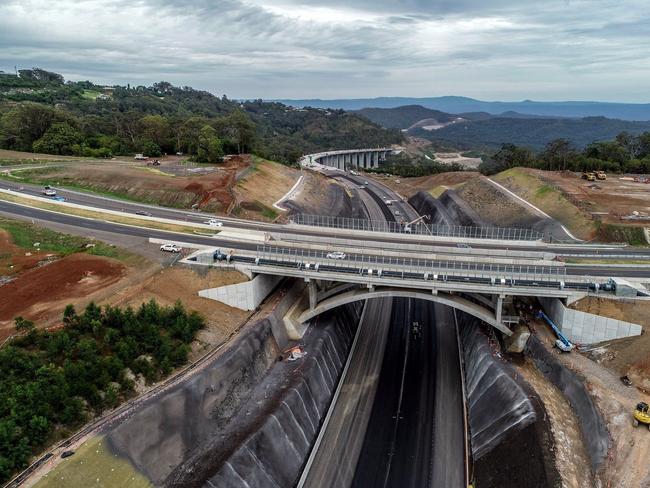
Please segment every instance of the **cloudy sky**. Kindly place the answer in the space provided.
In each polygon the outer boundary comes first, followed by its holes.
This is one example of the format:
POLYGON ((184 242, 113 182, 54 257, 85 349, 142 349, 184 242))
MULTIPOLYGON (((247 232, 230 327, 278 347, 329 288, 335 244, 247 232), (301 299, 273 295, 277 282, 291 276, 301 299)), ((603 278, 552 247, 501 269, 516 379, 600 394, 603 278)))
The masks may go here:
POLYGON ((650 102, 650 9, 647 0, 113 0, 0 0, 0 70, 37 66, 62 73, 68 79, 84 79, 113 84, 146 84, 164 80, 238 98, 332 98, 461 95, 493 100, 590 100, 650 102))

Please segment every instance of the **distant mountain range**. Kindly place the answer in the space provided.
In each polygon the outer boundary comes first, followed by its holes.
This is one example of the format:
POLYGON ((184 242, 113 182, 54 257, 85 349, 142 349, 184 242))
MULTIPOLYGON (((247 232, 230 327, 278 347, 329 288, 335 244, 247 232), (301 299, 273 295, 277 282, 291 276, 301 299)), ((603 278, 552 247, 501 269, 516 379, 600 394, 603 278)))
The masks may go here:
POLYGON ((528 100, 517 102, 483 101, 465 97, 451 96, 426 98, 386 97, 362 99, 345 99, 323 100, 318 99, 296 100, 276 100, 282 103, 297 107, 307 107, 341 109, 353 111, 368 108, 393 108, 414 105, 418 105, 426 108, 454 114, 477 112, 483 112, 493 115, 500 115, 506 112, 513 112, 523 115, 534 115, 552 117, 571 117, 575 118, 601 116, 611 118, 634 121, 650 121, 650 103, 644 104, 583 101, 539 102, 528 100))
POLYGON ((492 115, 486 112, 472 112, 452 114, 414 105, 392 108, 380 108, 362 109, 355 112, 386 128, 400 129, 410 135, 428 139, 436 143, 461 149, 496 149, 504 143, 512 143, 540 150, 553 139, 562 138, 571 141, 576 148, 581 148, 595 141, 611 140, 619 133, 625 131, 634 134, 650 131, 650 121, 630 121, 600 117, 589 117, 579 118, 539 116, 508 112, 498 115, 492 115))

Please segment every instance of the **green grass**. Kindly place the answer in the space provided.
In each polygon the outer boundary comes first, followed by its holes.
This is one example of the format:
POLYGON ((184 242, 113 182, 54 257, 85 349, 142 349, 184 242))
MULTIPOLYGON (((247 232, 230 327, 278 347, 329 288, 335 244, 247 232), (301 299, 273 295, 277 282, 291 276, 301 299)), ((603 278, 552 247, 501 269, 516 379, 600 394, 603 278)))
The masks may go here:
POLYGON ((566 199, 559 190, 543 181, 526 169, 517 167, 504 171, 491 178, 501 184, 522 198, 536 206, 567 227, 576 236, 583 239, 592 239, 596 231, 596 226, 590 216, 566 199))
POLYGON ((108 447, 105 437, 94 437, 85 442, 71 457, 61 460, 57 466, 42 477, 33 487, 38 488, 100 487, 105 488, 118 487, 141 488, 148 488, 154 486, 131 465, 129 461, 112 453, 108 447))
POLYGON ((84 89, 82 95, 83 99, 95 100, 101 93, 98 91, 94 90, 90 90, 84 89))
POLYGON ((625 242, 633 246, 648 246, 643 227, 627 226, 615 224, 597 223, 598 239, 605 242, 625 242))
POLYGON ((137 257, 126 251, 104 243, 82 237, 57 232, 33 224, 0 217, 0 228, 9 233, 15 245, 24 249, 33 250, 37 247, 43 251, 52 252, 64 256, 79 252, 111 258, 126 262, 133 261, 137 257), (33 245, 38 242, 38 246, 33 245))
POLYGON ((264 217, 271 220, 275 220, 278 216, 278 213, 273 209, 269 207, 267 207, 260 202, 256 202, 263 208, 262 212, 261 212, 264 217))

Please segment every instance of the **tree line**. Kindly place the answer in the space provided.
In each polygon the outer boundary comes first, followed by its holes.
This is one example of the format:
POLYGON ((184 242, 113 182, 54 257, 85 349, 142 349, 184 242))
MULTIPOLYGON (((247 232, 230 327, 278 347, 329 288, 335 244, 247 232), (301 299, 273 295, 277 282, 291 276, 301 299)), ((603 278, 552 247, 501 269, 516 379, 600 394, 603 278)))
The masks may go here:
POLYGON ((23 333, 0 349, 0 478, 0 482, 5 481, 16 471, 26 466, 31 456, 54 438, 55 431, 67 432, 77 427, 87 419, 99 414, 105 409, 114 407, 134 394, 134 375, 140 375, 148 382, 156 381, 168 375, 173 369, 186 363, 190 344, 198 331, 204 326, 204 319, 195 312, 188 312, 179 301, 171 307, 161 307, 153 300, 135 309, 106 306, 102 308, 92 302, 79 315, 71 304, 63 312, 63 328, 52 332, 38 330, 34 323, 20 317, 16 318, 16 330, 23 333))
POLYGON ((181 152, 200 162, 218 163, 224 154, 251 152, 265 158, 293 164, 302 154, 324 150, 383 146, 401 142, 404 137, 397 131, 384 129, 360 116, 339 110, 326 110, 309 108, 297 109, 282 104, 257 100, 239 102, 188 87, 176 87, 164 81, 149 86, 103 87, 90 82, 65 82, 60 75, 36 68, 32 70, 21 70, 19 76, 0 73, 0 148, 53 154, 104 157, 142 153, 151 157, 181 152))
POLYGON ((645 132, 639 135, 623 132, 618 134, 614 140, 594 142, 588 145, 583 150, 577 150, 567 139, 556 139, 548 143, 542 151, 534 153, 531 149, 513 144, 503 144, 500 150, 489 156, 479 165, 479 171, 487 175, 494 174, 516 166, 536 168, 546 170, 577 171, 590 171, 599 170, 618 173, 650 173, 650 132, 645 132))

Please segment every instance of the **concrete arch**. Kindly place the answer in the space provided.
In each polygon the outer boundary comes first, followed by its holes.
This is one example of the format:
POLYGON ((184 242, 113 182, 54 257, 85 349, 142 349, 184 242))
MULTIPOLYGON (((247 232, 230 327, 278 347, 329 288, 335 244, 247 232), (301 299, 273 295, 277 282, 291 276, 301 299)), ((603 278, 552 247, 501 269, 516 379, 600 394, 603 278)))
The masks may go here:
POLYGON ((336 295, 322 301, 314 308, 302 312, 298 319, 298 323, 304 323, 312 318, 325 312, 345 304, 357 301, 376 298, 396 297, 420 299, 434 302, 449 306, 474 316, 494 327, 509 336, 513 332, 496 319, 495 315, 490 310, 462 297, 440 292, 436 294, 416 289, 385 287, 371 289, 358 289, 336 295))

